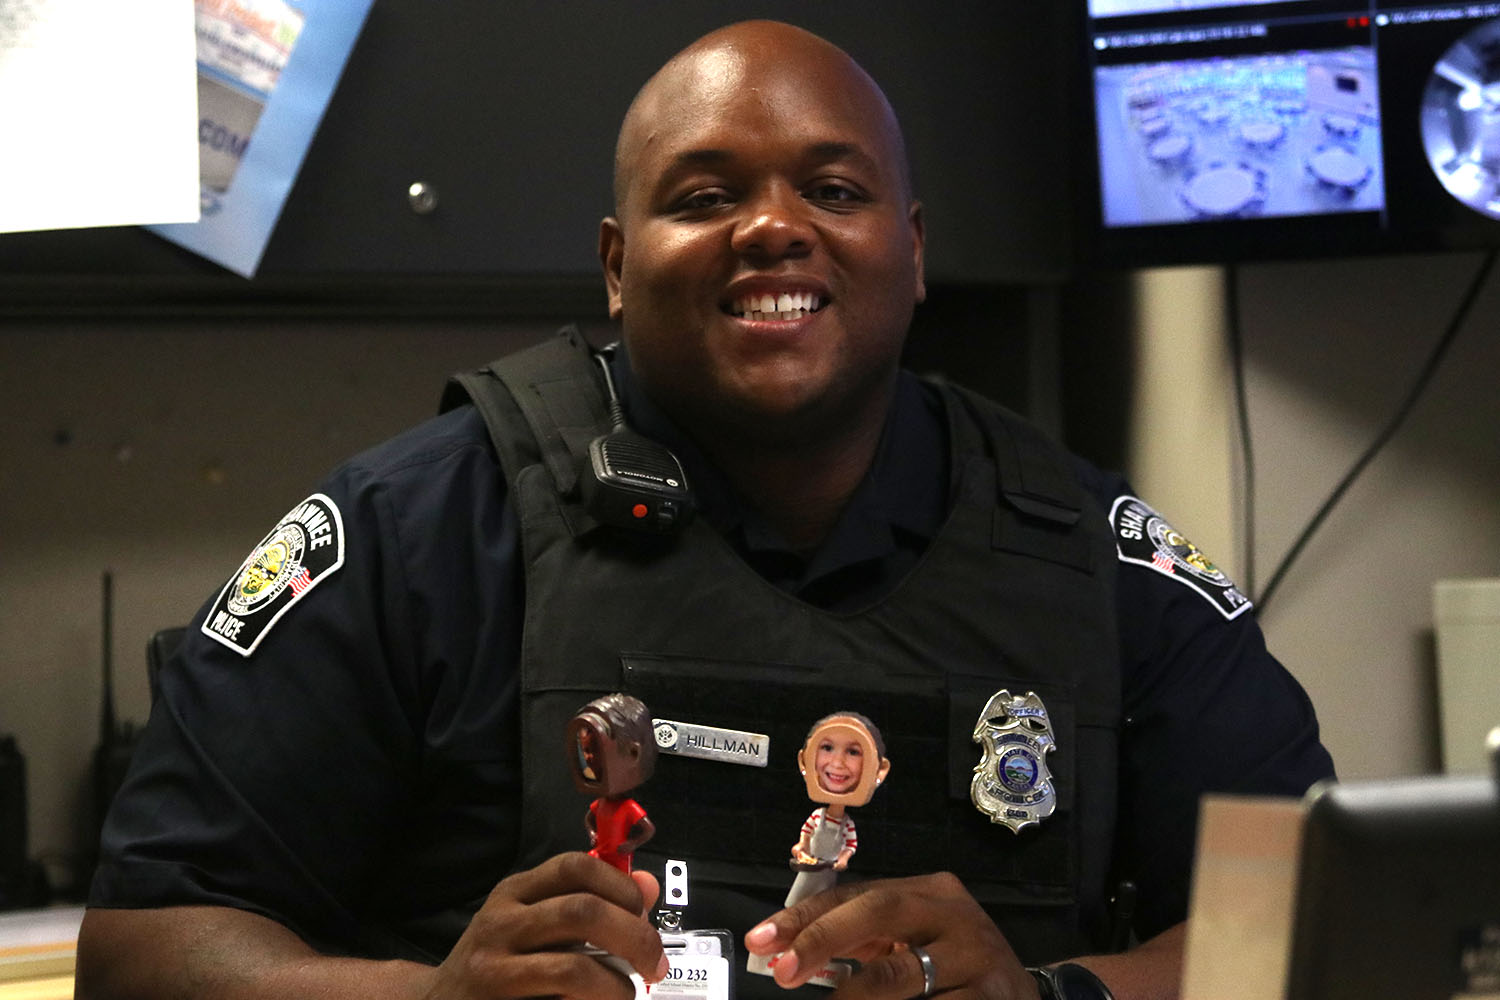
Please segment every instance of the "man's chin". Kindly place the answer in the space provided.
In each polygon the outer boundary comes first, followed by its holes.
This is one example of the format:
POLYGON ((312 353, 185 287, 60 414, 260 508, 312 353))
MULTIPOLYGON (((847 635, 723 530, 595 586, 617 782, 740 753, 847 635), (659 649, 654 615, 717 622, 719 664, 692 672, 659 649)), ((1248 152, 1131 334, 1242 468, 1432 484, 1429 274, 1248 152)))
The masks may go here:
POLYGON ((775 390, 727 391, 701 408, 697 428, 704 431, 711 427, 748 445, 801 446, 820 436, 819 429, 823 422, 824 401, 818 393, 780 387, 775 390))
POLYGON ((795 452, 815 451, 848 438, 867 418, 873 422, 877 434, 884 412, 867 400, 854 399, 836 383, 821 378, 737 379, 702 388, 668 409, 685 432, 706 444, 710 442, 758 450, 773 448, 795 452))

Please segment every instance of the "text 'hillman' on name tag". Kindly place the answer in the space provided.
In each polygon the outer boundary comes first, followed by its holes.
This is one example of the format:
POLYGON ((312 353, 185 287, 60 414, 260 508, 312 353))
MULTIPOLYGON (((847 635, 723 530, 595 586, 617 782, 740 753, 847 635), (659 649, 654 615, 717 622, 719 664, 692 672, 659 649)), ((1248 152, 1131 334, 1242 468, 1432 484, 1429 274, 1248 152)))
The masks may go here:
POLYGON ((769 740, 766 735, 663 719, 653 719, 652 723, 656 744, 661 752, 670 754, 752 766, 763 767, 768 763, 769 740))

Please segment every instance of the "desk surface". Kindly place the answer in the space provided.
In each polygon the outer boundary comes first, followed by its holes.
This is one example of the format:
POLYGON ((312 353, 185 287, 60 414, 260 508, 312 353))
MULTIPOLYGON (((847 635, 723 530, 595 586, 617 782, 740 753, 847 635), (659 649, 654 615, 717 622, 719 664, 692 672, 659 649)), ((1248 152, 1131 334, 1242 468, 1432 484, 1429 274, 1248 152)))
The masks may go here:
POLYGON ((9 982, 0 982, 0 1000, 71 1000, 74 992, 74 978, 72 974, 36 979, 17 980, 9 982))
POLYGON ((72 997, 77 938, 84 911, 83 907, 60 907, 0 914, 0 1000, 63 1000, 72 997))

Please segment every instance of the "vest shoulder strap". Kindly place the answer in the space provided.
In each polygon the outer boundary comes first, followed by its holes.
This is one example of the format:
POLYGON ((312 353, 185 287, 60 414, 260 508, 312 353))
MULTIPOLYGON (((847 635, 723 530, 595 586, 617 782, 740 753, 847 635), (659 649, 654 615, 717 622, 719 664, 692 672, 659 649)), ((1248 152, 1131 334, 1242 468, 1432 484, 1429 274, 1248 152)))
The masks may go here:
POLYGON ((591 357, 593 352, 576 327, 570 326, 541 343, 496 360, 477 370, 452 376, 445 387, 439 409, 441 413, 472 401, 483 417, 508 476, 515 477, 526 462, 519 458, 515 410, 519 410, 535 444, 536 454, 545 465, 560 496, 576 499, 579 473, 591 440, 610 429, 607 406, 591 357))
MULTIPOLYGON (((997 467, 1000 500, 1021 513, 1063 526, 1072 526, 1080 520, 1084 507, 1084 493, 1064 451, 1037 427, 1006 408, 971 391, 939 380, 938 385, 950 401, 950 408, 956 402, 971 416, 988 444, 997 467)), ((950 425, 957 428, 963 421, 951 420, 950 425)))

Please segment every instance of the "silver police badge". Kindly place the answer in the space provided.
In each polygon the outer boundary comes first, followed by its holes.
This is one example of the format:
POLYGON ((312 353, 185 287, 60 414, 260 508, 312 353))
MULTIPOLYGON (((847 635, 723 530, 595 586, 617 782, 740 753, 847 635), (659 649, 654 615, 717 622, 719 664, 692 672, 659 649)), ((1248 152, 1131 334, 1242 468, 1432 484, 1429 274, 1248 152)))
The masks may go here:
POLYGON ((975 767, 970 790, 972 803, 994 823, 1003 824, 1017 833, 1051 815, 1056 807, 1056 791, 1045 759, 1056 747, 1046 708, 1035 693, 1027 692, 1025 696, 1014 696, 1005 688, 991 696, 977 720, 971 739, 983 746, 982 758, 975 767))

